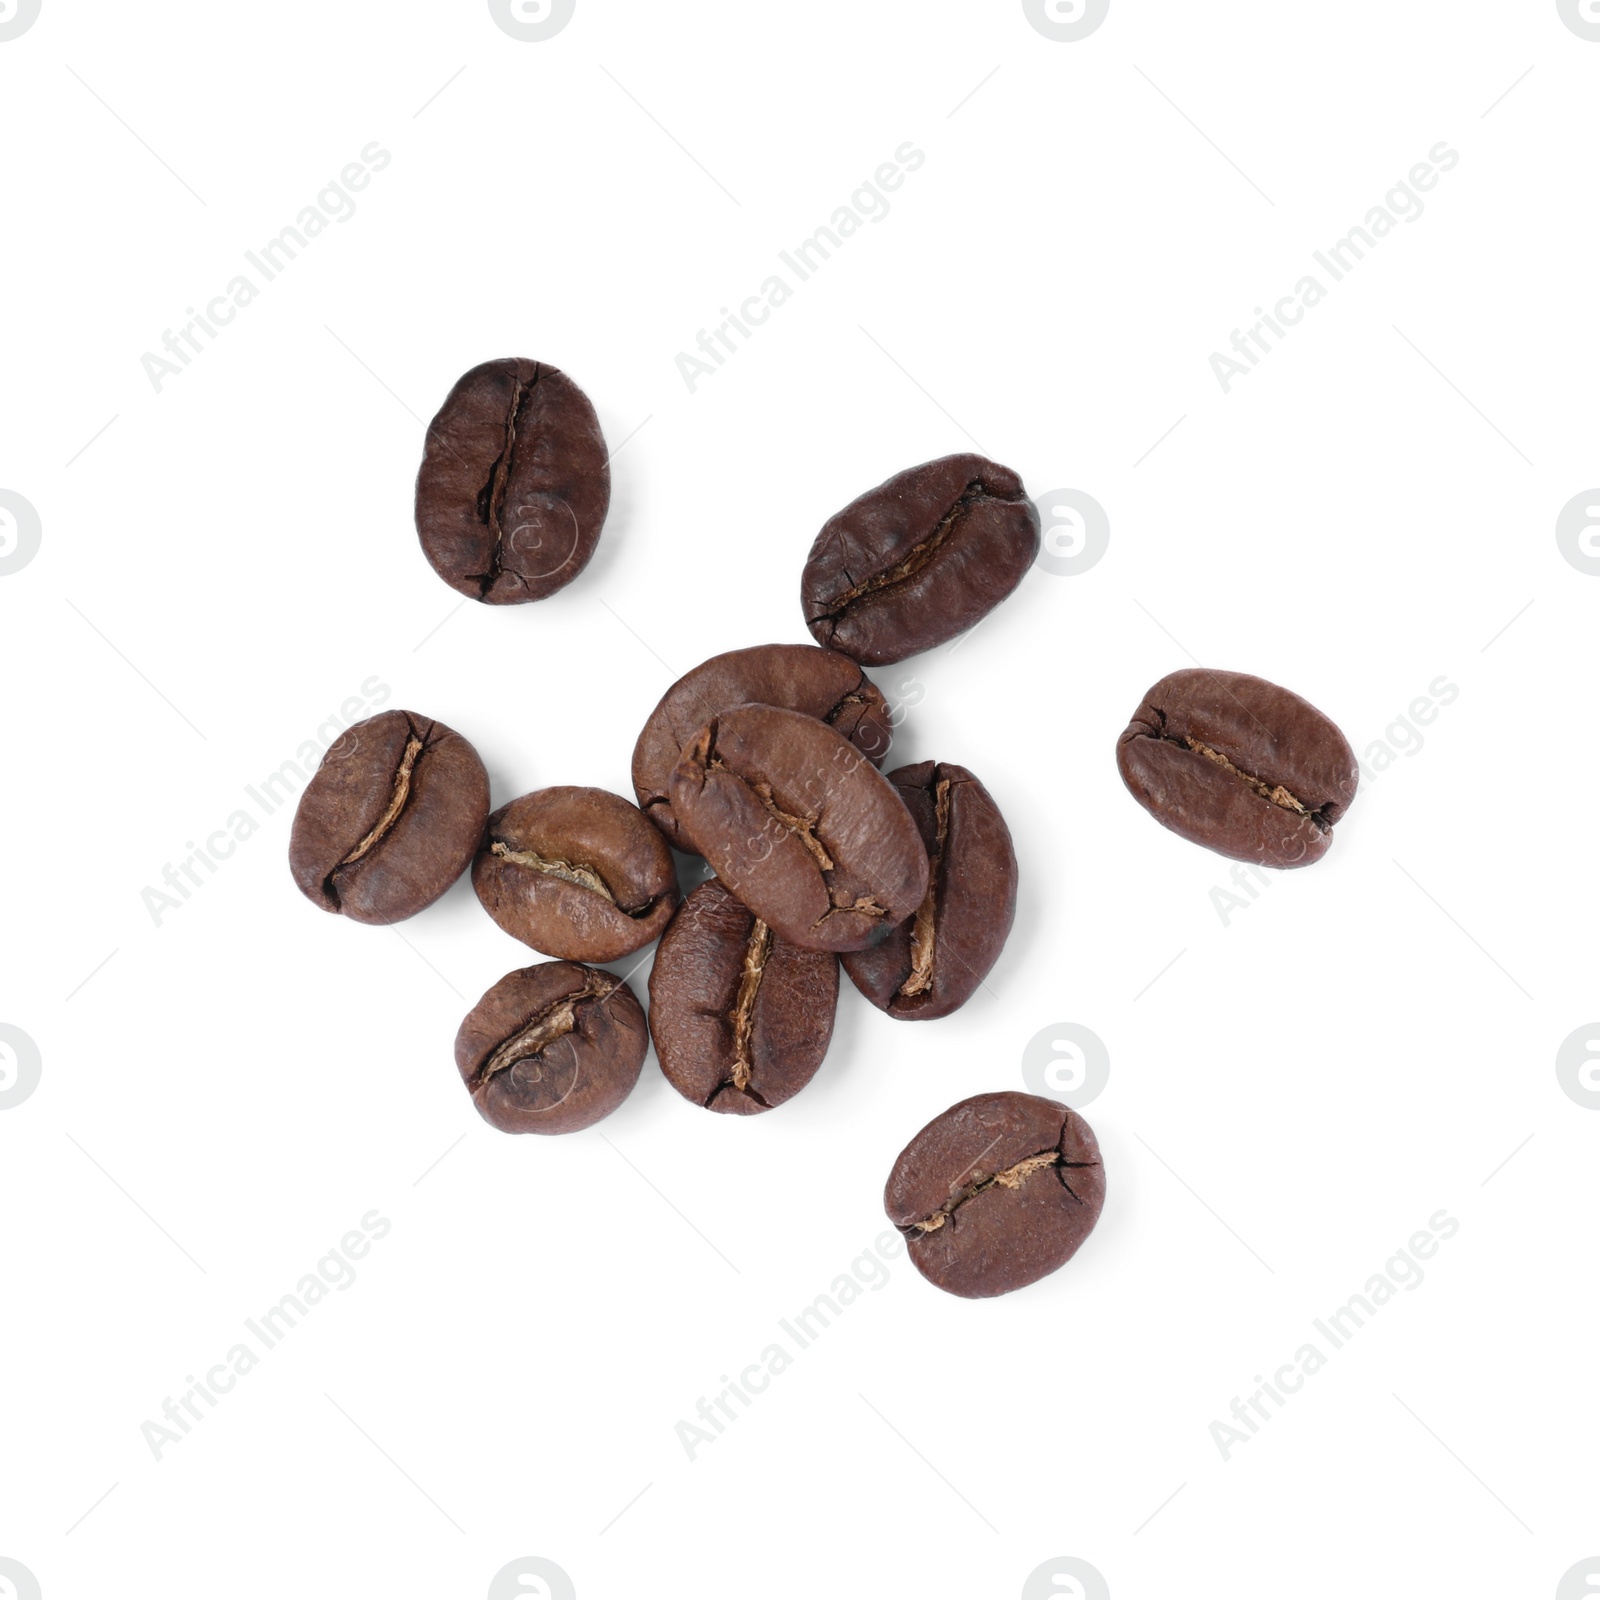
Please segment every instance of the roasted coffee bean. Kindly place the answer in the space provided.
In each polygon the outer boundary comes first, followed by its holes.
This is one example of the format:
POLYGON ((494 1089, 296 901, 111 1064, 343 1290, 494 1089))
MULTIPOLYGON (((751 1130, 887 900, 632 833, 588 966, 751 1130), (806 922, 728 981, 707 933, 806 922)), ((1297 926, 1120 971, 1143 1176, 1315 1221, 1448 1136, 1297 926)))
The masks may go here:
POLYGON ((551 787, 521 797, 492 814, 473 868, 473 884, 480 901, 503 930, 542 953, 570 961, 611 962, 645 946, 661 934, 678 903, 677 879, 669 848, 639 810, 618 795, 591 787, 551 787))
POLYGON ((943 458, 898 473, 833 516, 817 535, 804 568, 801 591, 806 624, 818 643, 841 651, 866 665, 893 663, 947 641, 973 626, 1017 587, 1040 550, 1040 518, 1016 473, 972 453, 943 458))
POLYGON ((1194 668, 1171 673, 1150 689, 1118 743, 1118 768, 1129 791, 1160 823, 1185 838, 1231 858, 1278 868, 1299 867, 1319 860, 1331 844, 1333 826, 1350 806, 1357 788, 1358 767, 1351 747, 1334 723, 1298 695, 1251 675, 1194 668))
POLYGON ((591 559, 610 503, 608 455, 594 408, 582 390, 559 369, 524 359, 501 359, 478 366, 459 379, 429 427, 416 487, 415 520, 425 555, 438 574, 457 591, 489 604, 513 604, 546 598, 571 582, 591 559))
POLYGON ((488 812, 488 780, 483 764, 469 742, 443 724, 407 711, 390 710, 352 726, 332 745, 301 796, 292 829, 289 853, 291 873, 303 893, 322 908, 368 924, 388 924, 414 915, 444 894, 472 861, 488 812))
POLYGON ((992 1297, 1028 1285, 1056 1270, 1072 1257, 1098 1222, 1106 1186, 1097 1141, 1086 1121, 1054 1100, 1008 1091, 975 1096, 952 1107, 921 1130, 896 1160, 885 1191, 885 1210, 907 1240, 909 1257, 922 1275, 941 1289, 966 1298, 992 1297))
POLYGON ((951 764, 923 762, 887 774, 919 828, 930 860, 929 887, 916 913, 879 943, 843 956, 843 966, 858 989, 875 1005, 898 1019, 925 1020, 947 1015, 969 1000, 998 958, 1014 919, 1018 868, 1008 827, 987 790, 968 769, 951 764))
POLYGON ((804 645, 772 644, 729 652, 707 660, 680 679, 665 694, 646 723, 633 753, 632 778, 639 804, 677 849, 691 850, 672 811, 667 789, 685 743, 710 719, 743 703, 760 703, 802 712, 827 722, 876 765, 887 755, 891 739, 890 712, 883 696, 853 660, 837 652, 804 645))
POLYGON ((778 935, 805 948, 838 951, 862 948, 914 912, 927 892, 928 859, 916 826, 897 793, 863 755, 826 724, 796 711, 748 704, 711 719, 687 744, 670 784, 670 803, 685 834, 729 889, 778 935))
POLYGON ((657 949, 649 984, 651 1032, 664 1075, 684 1097, 717 1112, 756 1114, 783 1103, 811 1081, 826 1054, 833 1028, 839 983, 837 958, 830 952, 805 950, 780 938, 715 879, 699 885, 683 902, 657 949))
POLYGON ((455 1042, 456 1064, 480 1114, 494 1127, 508 1133, 563 1134, 589 1127, 615 1111, 637 1082, 649 1042, 644 1010, 626 984, 603 970, 568 962, 549 962, 510 973, 488 990, 462 1023, 455 1042))

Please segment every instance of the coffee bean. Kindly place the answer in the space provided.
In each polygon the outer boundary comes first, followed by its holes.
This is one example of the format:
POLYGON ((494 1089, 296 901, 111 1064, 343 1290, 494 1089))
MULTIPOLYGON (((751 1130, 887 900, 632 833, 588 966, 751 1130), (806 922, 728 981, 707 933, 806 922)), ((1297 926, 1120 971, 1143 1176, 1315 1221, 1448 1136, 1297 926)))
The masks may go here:
POLYGON ((711 719, 687 744, 670 783, 670 801, 682 830, 730 890, 778 935, 805 948, 840 951, 861 948, 916 911, 928 887, 928 858, 915 824, 900 797, 868 760, 828 725, 796 711, 749 704, 711 719))
POLYGON ((926 1020, 947 1015, 969 1000, 998 958, 1013 921, 1017 889, 1017 865, 1009 830, 990 794, 969 770, 952 764, 922 762, 887 774, 915 821, 930 859, 929 887, 916 913, 879 943, 844 955, 843 966, 858 989, 876 1006, 901 1020, 926 1020))
POLYGON ((663 1073, 678 1091, 693 1102, 719 1112, 751 1115, 784 1103, 807 1084, 821 1065, 832 1035, 839 983, 837 958, 830 952, 805 950, 782 939, 747 909, 715 878, 699 886, 683 902, 657 949, 649 984, 651 1032, 663 1073))
POLYGON ((616 961, 660 936, 678 904, 677 880, 669 848, 641 813, 623 798, 601 789, 563 786, 526 794, 491 815, 473 867, 473 886, 486 910, 503 930, 540 952, 566 960, 593 962, 616 961))
POLYGON ((1331 720, 1293 692, 1247 674, 1194 668, 1171 673, 1151 688, 1118 743, 1118 766, 1126 786, 1143 807, 1167 828, 1222 855, 1264 866, 1288 869, 1319 860, 1332 843, 1332 828, 1354 800, 1359 774, 1352 748, 1331 720))
POLYGON ((416 524, 425 555, 438 574, 457 591, 489 604, 513 604, 546 598, 574 580, 593 555, 606 515, 610 494, 607 451, 594 408, 582 390, 559 369, 524 359, 501 359, 478 366, 459 379, 429 427, 416 488, 416 524))
POLYGON ((1071 1258, 1096 1225, 1104 1202, 1105 1182, 1097 1142, 1088 1124, 1073 1111, 1049 1099, 1009 1091, 976 1096, 951 1107, 921 1130, 896 1160, 885 1191, 886 1214, 907 1239, 909 1258, 926 1279, 948 1292, 968 1298, 990 1297, 1021 1288, 1053 1272, 1071 1258))
POLYGON ((560 960, 509 973, 486 992, 461 1025, 455 1044, 456 1064, 480 1114, 495 1128, 508 1133, 562 1134, 587 1128, 615 1111, 637 1083, 649 1040, 643 1009, 627 985, 606 971, 560 960))
POLYGON ((811 548, 802 577, 802 603, 808 627, 816 641, 870 665, 896 662, 945 642, 973 626, 1016 588, 1039 552, 1041 522, 1016 473, 974 454, 945 457, 901 472, 849 504, 825 524, 811 548))
POLYGON ((706 661, 678 680, 664 695, 642 730, 633 755, 632 778, 639 804, 677 849, 692 850, 679 827, 668 797, 670 779, 685 743, 708 721, 738 705, 753 702, 802 712, 827 722, 876 765, 887 754, 891 739, 890 712, 883 696, 853 660, 837 652, 804 645, 772 644, 728 652, 706 661))
POLYGON ((488 812, 488 781, 484 766, 470 743, 443 724, 407 711, 390 710, 352 726, 332 745, 301 796, 291 834, 289 856, 292 875, 303 893, 324 909, 368 924, 388 924, 414 915, 444 894, 472 861, 488 812))

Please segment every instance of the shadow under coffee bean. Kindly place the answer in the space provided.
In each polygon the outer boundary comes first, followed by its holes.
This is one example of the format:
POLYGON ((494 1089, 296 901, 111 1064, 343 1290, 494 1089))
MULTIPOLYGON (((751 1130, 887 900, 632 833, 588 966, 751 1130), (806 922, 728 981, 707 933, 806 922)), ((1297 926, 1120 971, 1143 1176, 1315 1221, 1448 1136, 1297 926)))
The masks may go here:
POLYGON ((571 962, 550 962, 510 973, 486 992, 462 1023, 454 1045, 457 1068, 480 1114, 494 1127, 508 1133, 563 1134, 587 1128, 615 1111, 637 1083, 649 1041, 644 1011, 627 984, 606 971, 571 962))
POLYGON ((966 1298, 992 1297, 1026 1286, 1064 1266, 1093 1230, 1104 1204, 1105 1180, 1097 1141, 1085 1119, 1059 1102, 1008 1090, 976 1096, 952 1106, 921 1130, 896 1160, 884 1192, 886 1213, 908 1242, 908 1255, 919 1272, 937 1287, 966 1298))
POLYGON ((1360 770, 1348 741, 1329 718, 1295 693, 1249 674, 1192 668, 1169 674, 1150 689, 1117 744, 1117 766, 1129 791, 1165 828, 1228 857, 1275 868, 1299 867, 1319 860, 1331 845, 1333 827, 1354 799, 1360 770))

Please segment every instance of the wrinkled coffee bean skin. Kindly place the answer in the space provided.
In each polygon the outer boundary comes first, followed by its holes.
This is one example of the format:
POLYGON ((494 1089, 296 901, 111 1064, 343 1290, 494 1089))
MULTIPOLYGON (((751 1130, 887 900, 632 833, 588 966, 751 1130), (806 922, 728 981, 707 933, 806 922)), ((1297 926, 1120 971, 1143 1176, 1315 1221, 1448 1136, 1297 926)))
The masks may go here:
POLYGON ((1094 1228, 1104 1203, 1105 1181, 1097 1142, 1088 1124, 1072 1110, 1052 1100, 1010 1091, 976 1096, 951 1107, 921 1130, 897 1159, 886 1186, 884 1209, 908 1242, 909 1258, 926 1279, 945 1291, 967 1298, 991 1297, 1021 1288, 1057 1270, 1070 1259, 1094 1228))
POLYGON ((1317 862, 1332 844, 1332 828, 1354 799, 1359 773, 1353 750, 1333 722, 1297 694, 1248 674, 1197 669, 1180 670, 1162 679, 1149 691, 1117 745, 1118 768, 1129 791, 1164 827, 1225 856, 1263 866, 1290 868, 1317 862))
POLYGON ((292 876, 303 893, 321 908, 367 924, 390 924, 417 913, 444 894, 470 864, 488 814, 488 776, 471 743, 443 724, 408 711, 390 710, 352 726, 332 745, 301 796, 291 834, 289 857, 292 876))
POLYGON ((637 1082, 649 1041, 644 1011, 627 985, 605 971, 570 962, 549 962, 510 973, 488 990, 462 1023, 455 1042, 456 1065, 482 1117, 493 1126, 506 1133, 564 1134, 587 1128, 615 1111, 637 1082))
POLYGON ((877 766, 888 752, 892 735, 887 702, 854 660, 837 652, 807 645, 771 644, 729 652, 706 661, 679 680, 666 692, 642 730, 633 755, 632 778, 639 805, 677 849, 691 851, 672 811, 667 788, 685 743, 712 718, 747 702, 771 705, 802 712, 828 723, 877 766))
POLYGON ((920 836, 902 800, 879 772, 831 727, 799 712, 749 704, 715 718, 688 742, 671 781, 670 799, 679 824, 728 889, 782 938, 808 949, 841 951, 865 947, 915 911, 927 890, 928 861, 920 836))
POLYGON ((715 1112, 756 1114, 784 1103, 808 1083, 821 1065, 832 1035, 839 984, 837 959, 831 952, 805 950, 778 937, 714 878, 698 887, 686 898, 662 939, 650 976, 650 1029, 664 1075, 684 1097, 715 1112))
POLYGON ((485 908, 503 930, 541 952, 567 961, 611 962, 644 947, 662 934, 678 903, 677 881, 670 851, 659 833, 636 808, 620 796, 595 788, 558 786, 525 795, 491 815, 473 867, 473 886, 485 908))
POLYGON ((1017 474, 975 454, 950 456, 902 471, 835 514, 817 535, 804 569, 800 596, 808 628, 819 644, 836 649, 867 665, 893 663, 947 641, 973 626, 1016 588, 1039 553, 1040 519, 1017 474))
POLYGON ((844 955, 843 966, 858 990, 878 1008, 901 1020, 929 1020, 947 1015, 970 999, 999 956, 1014 919, 1018 874, 1010 831, 988 791, 967 768, 947 763, 922 762, 886 774, 917 824, 930 860, 930 884, 919 910, 878 944, 844 955))
POLYGON ((587 564, 598 542, 609 504, 608 455, 594 408, 582 390, 559 369, 523 358, 490 361, 469 371, 457 382, 429 427, 415 497, 416 524, 424 553, 436 572, 455 590, 488 604, 514 604, 546 598, 572 581, 587 564))

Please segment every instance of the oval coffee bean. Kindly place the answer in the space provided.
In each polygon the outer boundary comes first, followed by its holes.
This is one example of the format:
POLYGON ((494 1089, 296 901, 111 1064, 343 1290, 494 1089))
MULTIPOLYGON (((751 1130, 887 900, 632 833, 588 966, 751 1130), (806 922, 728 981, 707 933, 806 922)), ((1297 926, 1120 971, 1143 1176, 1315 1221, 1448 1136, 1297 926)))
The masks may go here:
POLYGON ((677 881, 669 847, 638 809, 619 796, 600 789, 564 786, 537 791, 515 800, 492 815, 473 868, 473 885, 484 907, 503 930, 537 950, 565 960, 593 962, 615 961, 658 938, 678 905, 677 881))
POLYGON ((688 742, 670 784, 670 799, 679 824, 725 885, 780 936, 805 948, 840 951, 862 948, 914 912, 927 890, 929 859, 905 804, 879 772, 833 728, 799 712, 748 704, 716 717, 688 742))
POLYGON ((699 885, 684 901, 662 939, 650 976, 650 1028, 664 1075, 687 1099, 717 1112, 755 1114, 784 1103, 808 1083, 821 1065, 831 1039, 839 984, 837 959, 831 952, 806 950, 780 939, 715 879, 699 885))
POLYGON ((664 695, 642 730, 633 755, 632 778, 639 805, 677 849, 691 850, 672 811, 667 789, 684 745, 706 722, 738 705, 752 702, 800 711, 830 724, 876 765, 886 756, 892 737, 887 702, 854 660, 837 652, 806 645, 772 644, 728 652, 706 661, 678 680, 664 695))
POLYGON ((1039 553, 1040 519, 1017 474, 975 454, 950 456, 900 472, 835 514, 819 532, 804 567, 801 592, 806 623, 815 640, 868 665, 891 663, 950 640, 974 625, 1016 588, 1039 553))
POLYGON ((605 971, 570 962, 549 962, 510 973, 488 990, 462 1023, 455 1042, 456 1064, 480 1114, 494 1127, 508 1133, 563 1134, 588 1127, 615 1111, 636 1084, 647 1049, 648 1033, 643 1008, 626 984, 605 971))
POLYGON ((917 825, 930 859, 930 885, 915 915, 877 944, 843 956, 843 966, 858 989, 876 1006, 901 1020, 926 1020, 947 1015, 969 1000, 998 958, 1014 919, 1018 873, 1009 829, 989 793, 969 770, 952 764, 922 762, 887 774, 917 825))
POLYGON ((886 1213, 908 1241, 909 1258, 926 1279, 948 1292, 968 1298, 992 1297, 1025 1286, 1055 1271, 1071 1258, 1097 1224, 1106 1186, 1097 1141, 1085 1120, 1058 1102, 1016 1092, 977 1095, 950 1108, 920 1131, 896 1160, 885 1191, 886 1213))
POLYGON ((1129 791, 1160 823, 1185 838, 1231 858, 1278 868, 1299 867, 1319 860, 1332 843, 1332 828, 1354 799, 1359 773, 1353 750, 1334 723, 1298 695, 1252 675, 1194 668, 1171 673, 1150 689, 1118 743, 1118 768, 1129 791))
POLYGON ((408 711, 390 710, 352 726, 332 745, 299 800, 288 850, 292 875, 304 894, 324 909, 368 924, 389 924, 413 915, 443 895, 472 861, 488 814, 488 778, 472 744, 444 725, 408 711))
POLYGON ((425 555, 438 574, 457 591, 489 604, 513 604, 546 598, 572 581, 587 564, 598 542, 610 500, 607 451, 594 408, 582 390, 559 369, 525 359, 502 359, 479 365, 459 379, 429 427, 415 495, 416 524, 425 555))

